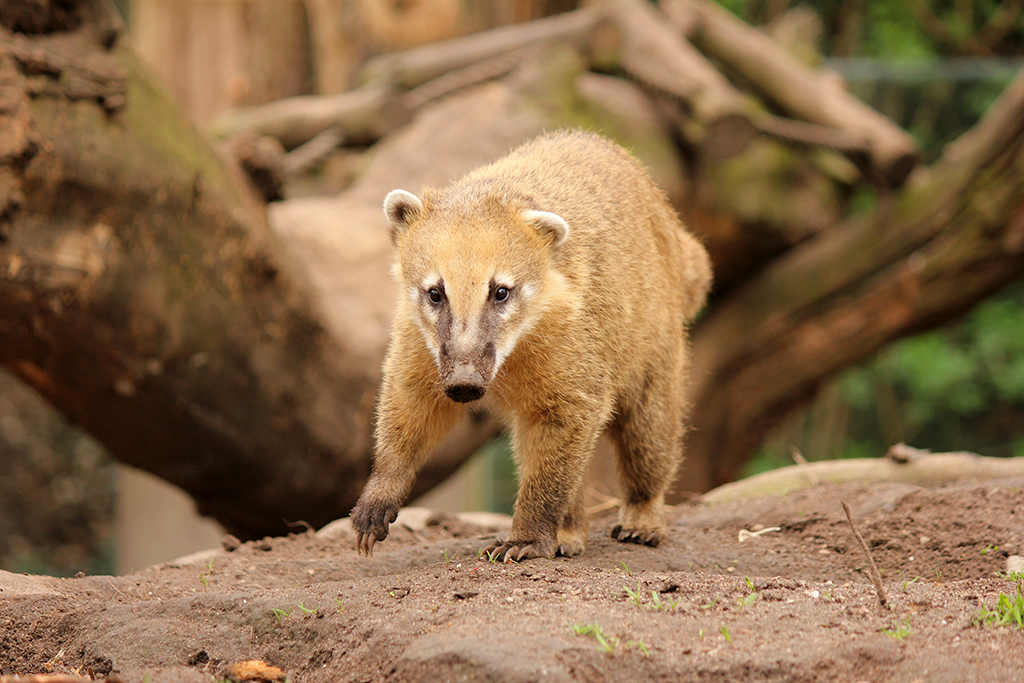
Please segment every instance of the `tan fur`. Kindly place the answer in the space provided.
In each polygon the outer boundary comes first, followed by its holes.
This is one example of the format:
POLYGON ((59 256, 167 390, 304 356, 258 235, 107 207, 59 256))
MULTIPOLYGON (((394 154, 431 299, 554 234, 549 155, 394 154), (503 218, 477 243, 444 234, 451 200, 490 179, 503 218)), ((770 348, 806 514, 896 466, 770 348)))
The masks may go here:
POLYGON ((613 535, 620 540, 658 545, 664 534, 660 509, 682 454, 688 372, 686 326, 703 305, 711 280, 709 258, 700 243, 684 229, 662 193, 630 154, 599 136, 576 131, 543 136, 440 190, 424 190, 420 199, 399 191, 391 194, 385 203, 398 253, 395 274, 401 292, 385 366, 377 429, 377 453, 373 473, 352 515, 360 550, 369 553, 377 540, 383 540, 425 459, 463 413, 459 401, 484 400, 507 416, 520 478, 511 536, 491 549, 505 560, 583 552, 588 527, 580 496, 583 478, 600 432, 607 428, 617 449, 623 507, 613 535))

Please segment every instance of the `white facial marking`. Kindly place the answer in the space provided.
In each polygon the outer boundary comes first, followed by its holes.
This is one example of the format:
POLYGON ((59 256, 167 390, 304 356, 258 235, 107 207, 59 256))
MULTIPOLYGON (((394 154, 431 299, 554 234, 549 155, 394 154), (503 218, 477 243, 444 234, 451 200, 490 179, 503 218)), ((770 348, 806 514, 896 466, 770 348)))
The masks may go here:
POLYGON ((416 322, 426 346, 433 356, 436 363, 440 369, 440 351, 435 336, 435 332, 427 323, 424 316, 436 323, 439 314, 436 308, 422 303, 422 292, 426 291, 433 287, 440 287, 440 274, 432 273, 421 280, 419 287, 411 284, 408 288, 408 293, 411 303, 419 308, 424 315, 416 316, 416 322))
POLYGON ((440 370, 440 362, 439 349, 431 335, 430 331, 421 318, 417 318, 417 323, 419 327, 425 343, 428 349, 434 357, 435 363, 440 370))

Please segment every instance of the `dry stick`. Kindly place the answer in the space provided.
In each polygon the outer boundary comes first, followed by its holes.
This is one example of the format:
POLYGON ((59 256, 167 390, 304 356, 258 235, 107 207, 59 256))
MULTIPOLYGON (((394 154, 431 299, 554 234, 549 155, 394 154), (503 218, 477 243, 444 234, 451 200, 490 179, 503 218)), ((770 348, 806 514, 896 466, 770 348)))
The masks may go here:
POLYGON ((370 82, 410 89, 440 77, 447 73, 539 43, 556 42, 585 45, 595 27, 604 19, 604 11, 596 6, 580 9, 520 24, 502 27, 409 49, 402 52, 383 55, 369 59, 359 70, 359 81, 365 84, 370 82))
POLYGON ((404 95, 405 103, 412 111, 427 103, 471 86, 502 77, 512 71, 535 46, 531 45, 505 54, 481 61, 447 73, 414 88, 404 95))
POLYGON ((798 467, 800 467, 806 474, 812 486, 816 486, 820 484, 820 480, 809 466, 808 462, 798 448, 795 445, 790 447, 791 454, 798 467))
POLYGON ((879 602, 882 607, 888 609, 889 607, 881 576, 873 559, 867 545, 862 536, 854 524, 849 506, 844 501, 840 501, 846 514, 849 525, 855 536, 868 561, 870 570, 870 575, 871 579, 874 584, 879 602))

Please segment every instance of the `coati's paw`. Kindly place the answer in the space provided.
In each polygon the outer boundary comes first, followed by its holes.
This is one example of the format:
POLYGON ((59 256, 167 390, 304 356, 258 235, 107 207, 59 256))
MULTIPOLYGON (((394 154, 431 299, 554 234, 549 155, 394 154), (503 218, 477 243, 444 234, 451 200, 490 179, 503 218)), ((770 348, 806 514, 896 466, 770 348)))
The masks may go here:
POLYGON ((622 525, 617 525, 612 529, 611 536, 620 542, 640 544, 655 547, 659 546, 665 539, 665 528, 659 528, 649 529, 625 527, 622 525))
POLYGON ((575 543, 560 543, 557 548, 556 555, 564 557, 572 557, 580 555, 585 551, 585 544, 575 543))
POLYGON ((350 518, 353 528, 356 533, 356 548, 358 553, 371 556, 375 544, 379 541, 383 541, 389 533, 389 525, 397 518, 399 507, 398 503, 376 500, 366 500, 361 498, 350 514, 350 518))
POLYGON ((497 542, 485 550, 481 558, 496 562, 517 562, 528 559, 537 558, 551 558, 555 556, 556 547, 552 540, 538 540, 530 541, 524 540, 516 541, 509 540, 502 542, 497 542))
POLYGON ((571 557, 579 555, 583 553, 585 549, 587 537, 587 529, 571 530, 559 529, 557 536, 557 545, 556 554, 560 556, 571 557))

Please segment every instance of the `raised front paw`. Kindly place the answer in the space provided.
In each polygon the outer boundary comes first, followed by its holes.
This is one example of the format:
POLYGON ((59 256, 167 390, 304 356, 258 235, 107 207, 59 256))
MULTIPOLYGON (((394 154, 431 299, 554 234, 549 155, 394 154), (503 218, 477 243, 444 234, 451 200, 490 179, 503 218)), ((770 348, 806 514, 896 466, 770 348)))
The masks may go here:
POLYGON ((378 500, 368 500, 361 497, 357 504, 350 514, 350 518, 353 528, 356 533, 356 548, 358 553, 371 556, 374 545, 379 541, 383 541, 389 533, 389 526, 397 517, 400 506, 396 503, 378 500))
POLYGON ((494 562, 518 562, 526 559, 539 558, 554 558, 556 550, 554 539, 539 539, 537 540, 509 540, 502 542, 497 542, 485 550, 480 559, 488 559, 494 562))

